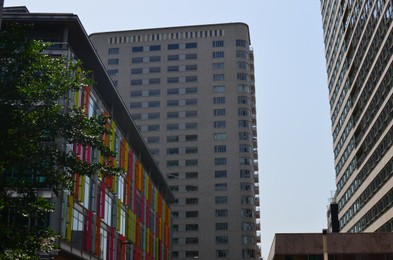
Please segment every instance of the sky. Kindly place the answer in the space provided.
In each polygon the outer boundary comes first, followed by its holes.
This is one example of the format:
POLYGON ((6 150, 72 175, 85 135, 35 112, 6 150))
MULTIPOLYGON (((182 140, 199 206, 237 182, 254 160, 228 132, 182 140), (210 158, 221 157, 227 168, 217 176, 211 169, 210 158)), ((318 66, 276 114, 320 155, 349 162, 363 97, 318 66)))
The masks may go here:
POLYGON ((96 32, 153 28, 216 23, 245 22, 250 26, 251 44, 254 50, 256 87, 261 211, 262 253, 266 260, 275 233, 290 233, 321 232, 326 226, 326 209, 335 187, 335 179, 327 83, 320 9, 320 1, 314 0, 295 1, 291 0, 245 0, 241 1, 229 0, 169 0, 165 1, 153 0, 110 0, 73 0, 59 1, 37 0, 5 0, 5 6, 26 6, 30 12, 52 12, 77 14, 88 34, 96 32))

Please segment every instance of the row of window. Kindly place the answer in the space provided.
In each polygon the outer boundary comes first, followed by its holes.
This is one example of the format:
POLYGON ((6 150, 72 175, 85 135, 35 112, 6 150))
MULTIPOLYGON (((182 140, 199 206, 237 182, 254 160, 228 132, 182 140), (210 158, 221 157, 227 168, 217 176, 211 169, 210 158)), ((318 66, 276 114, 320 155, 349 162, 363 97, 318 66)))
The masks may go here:
MULTIPOLYGON (((198 179, 198 172, 188 172, 184 173, 168 173, 167 175, 167 179, 198 179)), ((214 173, 214 178, 218 179, 227 178, 227 170, 215 170, 214 173)), ((240 172, 240 178, 251 178, 252 174, 252 171, 248 169, 241 169, 240 172)))
MULTIPOLYGON (((152 45, 148 46, 135 46, 131 49, 133 53, 139 52, 156 51, 161 51, 161 45, 152 45)), ((195 42, 190 42, 192 43, 178 44, 168 44, 167 47, 168 50, 185 49, 192 49, 197 48, 197 43, 195 42)))
MULTIPOLYGON (((255 258, 256 254, 255 250, 253 249, 242 249, 242 258, 246 259, 251 258, 255 258)), ((219 249, 215 251, 216 256, 214 257, 219 258, 227 258, 231 255, 229 255, 229 250, 227 249, 219 249)), ((185 251, 185 255, 183 255, 187 258, 199 258, 199 252, 197 251, 185 251)), ((172 257, 175 258, 177 258, 181 257, 179 253, 179 251, 173 251, 172 253, 172 257)), ((217 236, 216 238, 216 244, 224 244, 222 243, 217 243, 217 236)))

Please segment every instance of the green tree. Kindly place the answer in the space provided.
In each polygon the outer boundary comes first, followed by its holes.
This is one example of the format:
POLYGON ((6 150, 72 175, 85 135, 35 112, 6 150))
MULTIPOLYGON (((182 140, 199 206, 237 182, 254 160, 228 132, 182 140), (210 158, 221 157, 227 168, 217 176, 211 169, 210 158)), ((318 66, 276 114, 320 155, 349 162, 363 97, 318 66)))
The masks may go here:
POLYGON ((40 41, 28 39, 24 29, 19 26, 9 26, 0 33, 0 198, 0 259, 36 259, 39 252, 49 252, 55 249, 55 242, 58 236, 48 226, 48 215, 54 209, 52 202, 38 195, 39 188, 48 187, 57 195, 61 189, 72 189, 72 176, 76 173, 90 176, 100 172, 104 174, 117 174, 120 170, 111 166, 110 163, 88 163, 79 159, 75 153, 65 151, 66 144, 76 144, 89 145, 110 161, 111 156, 115 156, 103 142, 103 136, 111 133, 106 129, 107 117, 101 116, 87 117, 83 109, 69 105, 68 93, 81 90, 85 86, 92 83, 84 73, 80 62, 42 54, 50 45, 40 41))

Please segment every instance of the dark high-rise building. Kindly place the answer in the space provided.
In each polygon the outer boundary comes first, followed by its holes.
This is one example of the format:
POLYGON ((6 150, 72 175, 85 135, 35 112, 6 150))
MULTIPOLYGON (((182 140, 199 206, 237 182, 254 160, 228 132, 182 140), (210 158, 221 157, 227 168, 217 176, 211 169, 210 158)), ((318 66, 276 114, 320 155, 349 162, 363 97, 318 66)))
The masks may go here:
POLYGON ((321 9, 323 21, 324 36, 332 127, 337 189, 335 199, 338 205, 339 225, 341 232, 358 232, 393 231, 393 89, 393 0, 321 0, 321 9))
POLYGON ((90 36, 92 41, 137 125, 161 169, 165 174, 176 199, 175 204, 171 206, 173 216, 172 259, 259 259, 258 243, 259 215, 256 114, 253 53, 250 47, 250 38, 248 25, 241 23, 207 25, 97 33, 90 36))

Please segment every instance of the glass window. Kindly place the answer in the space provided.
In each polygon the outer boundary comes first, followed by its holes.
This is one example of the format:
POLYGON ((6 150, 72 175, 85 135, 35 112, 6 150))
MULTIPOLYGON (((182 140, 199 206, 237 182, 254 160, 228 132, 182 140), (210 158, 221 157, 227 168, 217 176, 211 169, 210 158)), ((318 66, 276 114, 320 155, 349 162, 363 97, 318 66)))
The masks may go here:
POLYGON ((142 96, 142 91, 140 90, 134 90, 136 91, 131 91, 130 96, 133 97, 138 97, 142 96))
POLYGON ((174 95, 179 94, 179 89, 177 88, 170 88, 172 89, 167 89, 167 95, 174 95))
POLYGON ((179 136, 167 136, 167 142, 178 142, 179 140, 179 136))
POLYGON ((245 258, 255 258, 255 250, 251 249, 242 249, 242 257, 245 258))
POLYGON ((228 210, 226 209, 217 209, 219 210, 215 210, 215 216, 218 217, 227 217, 228 215, 228 210))
POLYGON ((175 148, 177 147, 173 148, 167 148, 167 153, 168 155, 179 154, 179 148, 175 148))
POLYGON ((185 125, 185 129, 197 129, 198 125, 196 122, 192 122, 190 123, 186 123, 185 125))
POLYGON ((251 110, 246 108, 239 108, 238 111, 238 115, 241 116, 251 116, 251 110))
POLYGON ((143 46, 134 46, 136 47, 132 47, 132 52, 143 52, 143 46))
POLYGON ((225 92, 225 85, 216 85, 214 86, 213 87, 213 92, 216 93, 221 93, 225 92))
POLYGON ((179 128, 179 124, 167 124, 167 130, 178 130, 179 128))
POLYGON ((178 167, 179 165, 179 161, 177 160, 168 160, 167 163, 167 167, 178 167))
POLYGON ((109 56, 110 55, 119 54, 119 48, 109 48, 108 51, 109 56))
POLYGON ((250 77, 249 74, 245 73, 237 73, 237 80, 239 80, 248 81, 246 82, 250 81, 250 77))
POLYGON ((239 119, 238 124, 239 127, 251 129, 251 122, 247 120, 240 120, 239 119))
POLYGON ((191 43, 186 43, 185 47, 187 48, 185 49, 196 48, 197 48, 197 43, 195 42, 191 43))
POLYGON ((148 105, 149 108, 158 107, 160 106, 160 101, 150 101, 149 100, 148 105))
POLYGON ((224 249, 218 249, 220 250, 216 250, 216 258, 227 258, 229 255, 228 250, 224 249))
POLYGON ((179 116, 179 112, 167 112, 167 118, 178 118, 179 116))
POLYGON ((227 159, 225 158, 216 158, 214 159, 214 163, 217 167, 217 165, 226 165, 227 163, 227 159))
POLYGON ((214 148, 214 152, 217 153, 225 153, 226 151, 226 145, 215 145, 214 148))
POLYGON ((213 41, 213 47, 224 47, 224 41, 222 40, 215 40, 217 41, 213 41))
POLYGON ((244 51, 237 50, 236 53, 236 57, 239 58, 243 58, 247 59, 248 57, 248 52, 244 51))
POLYGON ((213 77, 213 81, 221 81, 225 80, 225 75, 223 74, 214 74, 213 77))
POLYGON ((149 73, 160 73, 161 70, 160 67, 150 67, 149 69, 149 73))
POLYGON ((179 81, 179 77, 168 77, 167 79, 167 83, 178 83, 179 81))
POLYGON ((216 236, 216 244, 228 244, 228 236, 216 236))
POLYGON ((148 125, 147 128, 148 131, 159 131, 160 127, 159 125, 148 125))
POLYGON ((196 135, 186 135, 185 138, 186 141, 197 141, 198 140, 198 136, 196 135))
POLYGON ((252 140, 252 136, 251 133, 245 132, 239 132, 239 140, 243 140, 250 141, 252 140))
POLYGON ((179 55, 175 54, 176 55, 168 55, 168 61, 174 61, 179 60, 179 55))
POLYGON ((254 197, 252 196, 241 196, 241 204, 245 204, 252 205, 254 204, 254 197))
POLYGON ((192 53, 190 54, 186 54, 185 58, 186 60, 190 60, 197 59, 197 54, 196 53, 192 53))
POLYGON ((240 144, 239 147, 239 152, 242 153, 251 153, 252 151, 252 146, 250 145, 244 144, 240 144))
POLYGON ((140 120, 142 117, 142 115, 138 113, 139 114, 131 114, 132 119, 135 120, 140 120))
POLYGON ((198 172, 186 172, 186 179, 198 179, 198 172))
POLYGON ((228 197, 226 196, 215 196, 215 204, 227 204, 228 202, 228 197))
POLYGON ((197 93, 197 87, 187 87, 189 88, 185 88, 185 92, 186 94, 190 94, 197 93))
POLYGON ((133 68, 135 69, 131 69, 131 74, 142 74, 143 73, 143 69, 141 68, 133 68))
POLYGON ((254 211, 252 209, 248 209, 244 208, 242 209, 241 210, 241 216, 244 217, 253 218, 254 216, 254 211))
POLYGON ((215 58, 224 58, 224 51, 216 51, 215 53, 214 51, 212 57, 215 58))
POLYGON ((149 61, 152 62, 157 62, 161 61, 161 57, 159 56, 151 56, 150 58, 149 56, 149 61))
POLYGON ((213 70, 224 69, 224 62, 220 62, 218 63, 213 63, 213 70))
POLYGON ((251 171, 247 169, 241 169, 240 172, 240 177, 243 178, 251 178, 251 171))
POLYGON ((157 136, 150 136, 152 137, 147 137, 147 143, 159 143, 159 137, 157 136))
POLYGON ((143 57, 134 57, 136 58, 132 58, 132 63, 142 63, 143 61, 143 57))
POLYGON ((246 40, 238 39, 236 41, 236 46, 239 47, 248 47, 248 42, 246 40))
POLYGON ((113 59, 108 59, 108 65, 118 65, 119 63, 119 59, 115 58, 111 58, 113 59))
POLYGON ((185 204, 187 205, 191 205, 198 204, 198 198, 186 198, 185 200, 185 204))
POLYGON ((241 84, 237 85, 237 91, 240 93, 250 93, 250 87, 248 85, 244 85, 241 84))
POLYGON ((170 179, 179 179, 179 174, 177 173, 169 173, 168 175, 167 173, 167 178, 170 179))
POLYGON ((160 90, 158 89, 152 89, 148 91, 148 96, 160 96, 160 90))
POLYGON ((214 111, 214 116, 225 116, 226 112, 226 110, 224 109, 214 109, 213 113, 214 111))
POLYGON ((179 49, 179 44, 168 44, 168 50, 174 50, 179 49))
POLYGON ((150 78, 149 80, 149 84, 160 84, 160 78, 150 78))
POLYGON ((249 97, 245 96, 238 96, 238 104, 245 104, 250 105, 251 103, 251 101, 249 97))
POLYGON ((252 190, 252 183, 247 182, 244 182, 240 183, 240 190, 244 191, 248 191, 252 190))
POLYGON ((222 120, 223 121, 214 121, 214 128, 225 128, 226 126, 226 121, 222 120))
POLYGON ((179 66, 168 66, 167 69, 168 72, 175 72, 179 71, 179 66))
POLYGON ((171 107, 174 106, 179 106, 179 100, 167 100, 167 106, 171 107))
POLYGON ((197 237, 186 237, 185 240, 185 244, 198 244, 199 242, 199 238, 197 237))
POLYGON ((198 115, 198 111, 186 111, 185 113, 185 117, 197 117, 198 115))
POLYGON ((227 183, 216 183, 215 185, 215 189, 216 191, 220 191, 227 190, 227 183))
POLYGON ((185 254, 187 258, 198 258, 199 254, 199 252, 197 251, 186 251, 186 254, 185 254))
POLYGON ((237 67, 240 69, 249 70, 249 64, 246 62, 244 62, 240 61, 242 62, 237 62, 237 67))
POLYGON ((196 71, 197 69, 197 65, 196 64, 192 64, 190 65, 186 65, 185 68, 186 71, 196 71))
POLYGON ((187 154, 193 154, 198 153, 198 147, 186 147, 185 152, 187 154))
POLYGON ((228 230, 228 223, 224 222, 222 223, 217 223, 215 224, 215 228, 217 231, 224 230, 228 230))
POLYGON ((149 47, 149 50, 152 51, 160 51, 161 49, 161 45, 153 45, 149 47))
POLYGON ((226 140, 227 136, 226 133, 218 133, 214 134, 214 139, 215 141, 219 141, 226 140))
POLYGON ((185 78, 185 82, 197 82, 197 76, 186 76, 185 78))
POLYGON ((148 113, 148 119, 159 119, 160 117, 160 113, 156 112, 157 113, 148 113))
POLYGON ((131 85, 142 85, 143 84, 142 79, 138 79, 134 80, 131 80, 131 85))
POLYGON ((109 76, 114 76, 118 75, 118 69, 111 69, 107 71, 109 76))
POLYGON ((251 222, 243 222, 241 223, 242 231, 251 231, 255 230, 255 224, 251 222))
POLYGON ((185 161, 185 165, 188 166, 198 166, 198 160, 196 159, 188 159, 185 161))
POLYGON ((225 170, 216 170, 215 173, 215 178, 226 178, 227 176, 227 171, 225 170))
POLYGON ((142 107, 142 103, 140 102, 131 102, 130 105, 131 110, 133 108, 141 108, 142 107))
POLYGON ((214 97, 213 99, 213 103, 216 104, 225 104, 225 97, 214 97))
POLYGON ((194 185, 186 185, 185 190, 188 191, 198 191, 198 186, 194 185))

